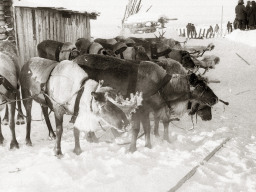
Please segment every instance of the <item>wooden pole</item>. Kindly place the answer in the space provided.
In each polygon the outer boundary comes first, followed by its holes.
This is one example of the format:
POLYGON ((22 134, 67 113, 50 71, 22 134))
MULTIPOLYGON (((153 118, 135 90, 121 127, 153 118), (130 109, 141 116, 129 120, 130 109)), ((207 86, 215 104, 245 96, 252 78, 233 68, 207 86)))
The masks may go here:
POLYGON ((248 62, 242 57, 237 53, 235 54, 242 59, 246 64, 250 65, 250 63, 248 62))
POLYGON ((222 28, 223 22, 223 4, 222 6, 221 19, 221 38, 223 35, 223 26, 222 28))
POLYGON ((174 192, 178 189, 188 180, 193 176, 198 168, 199 167, 202 165, 204 165, 206 161, 207 162, 213 155, 214 157, 214 154, 222 148, 224 144, 230 140, 230 138, 227 138, 218 146, 210 153, 196 166, 180 180, 175 186, 171 188, 168 192, 174 192))

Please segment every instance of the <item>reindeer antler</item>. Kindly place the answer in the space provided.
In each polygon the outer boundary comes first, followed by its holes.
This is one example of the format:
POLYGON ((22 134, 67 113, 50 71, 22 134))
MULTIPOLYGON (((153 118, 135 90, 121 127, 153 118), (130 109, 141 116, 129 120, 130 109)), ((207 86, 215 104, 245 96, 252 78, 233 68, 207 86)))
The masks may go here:
POLYGON ((129 98, 124 99, 122 95, 117 95, 114 101, 112 98, 109 98, 110 101, 117 106, 123 110, 125 114, 129 115, 130 114, 136 111, 136 109, 140 106, 142 106, 143 96, 142 97, 142 92, 136 92, 136 94, 131 94, 129 98))

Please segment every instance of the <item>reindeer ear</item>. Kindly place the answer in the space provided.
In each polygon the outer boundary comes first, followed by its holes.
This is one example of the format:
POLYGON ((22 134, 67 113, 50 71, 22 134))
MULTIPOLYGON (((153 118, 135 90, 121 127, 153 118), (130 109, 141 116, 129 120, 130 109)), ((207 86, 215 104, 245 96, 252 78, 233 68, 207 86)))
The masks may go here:
POLYGON ((78 38, 75 44, 75 45, 77 49, 77 50, 81 51, 81 44, 80 37, 79 40, 78 38))
POLYGON ((99 80, 99 86, 102 87, 104 83, 104 80, 99 80))
POLYGON ((181 50, 181 55, 184 56, 188 55, 189 53, 186 51, 181 50))
POLYGON ((193 73, 192 73, 189 78, 189 81, 192 86, 195 86, 198 80, 198 77, 193 73))

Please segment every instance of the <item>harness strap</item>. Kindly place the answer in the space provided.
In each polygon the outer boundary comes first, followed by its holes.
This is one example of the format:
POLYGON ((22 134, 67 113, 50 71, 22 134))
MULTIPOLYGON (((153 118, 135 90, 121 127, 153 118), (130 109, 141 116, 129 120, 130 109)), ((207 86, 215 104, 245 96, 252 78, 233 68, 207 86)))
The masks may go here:
POLYGON ((167 58, 168 58, 168 54, 173 50, 169 48, 161 52, 157 53, 158 58, 159 57, 164 56, 167 58))
POLYGON ((127 49, 127 47, 123 47, 115 51, 115 54, 118 55, 120 54, 121 59, 125 59, 124 58, 123 52, 127 49))
POLYGON ((167 58, 168 58, 168 54, 173 50, 169 48, 161 52, 157 52, 157 44, 152 44, 150 45, 151 53, 151 57, 154 61, 155 58, 157 60, 159 57, 164 56, 167 58))
POLYGON ((78 115, 79 110, 79 106, 82 94, 83 94, 84 90, 84 85, 87 79, 86 78, 82 81, 81 85, 81 89, 78 91, 77 96, 75 101, 74 112, 74 113, 70 121, 71 123, 75 123, 76 119, 78 115))
POLYGON ((72 54, 74 51, 75 50, 78 52, 76 49, 77 48, 73 48, 71 51, 70 49, 69 60, 71 60, 72 54))
POLYGON ((102 48, 99 49, 97 53, 98 54, 100 54, 102 50, 104 50, 103 46, 102 48))
POLYGON ((17 88, 16 90, 12 85, 6 78, 1 75, 0 76, 0 85, 3 85, 7 90, 13 92, 11 93, 16 93, 17 92, 17 88))
POLYGON ((192 102, 190 101, 189 100, 187 108, 188 110, 191 109, 192 105, 192 102))
POLYGON ((157 51, 157 47, 156 44, 150 44, 151 54, 151 59, 158 59, 157 51))
POLYGON ((129 79, 129 82, 127 90, 127 93, 125 97, 128 98, 130 95, 130 93, 135 93, 136 89, 137 81, 138 71, 138 67, 136 67, 136 69, 130 72, 132 73, 130 73, 131 75, 129 79))
POLYGON ((62 48, 64 44, 64 43, 60 44, 59 44, 55 52, 55 57, 57 59, 55 60, 59 62, 59 56, 62 48))
POLYGON ((93 41, 89 46, 87 50, 87 54, 89 54, 90 49, 93 43, 93 41))
POLYGON ((124 56, 122 52, 120 54, 121 59, 124 59, 124 56))

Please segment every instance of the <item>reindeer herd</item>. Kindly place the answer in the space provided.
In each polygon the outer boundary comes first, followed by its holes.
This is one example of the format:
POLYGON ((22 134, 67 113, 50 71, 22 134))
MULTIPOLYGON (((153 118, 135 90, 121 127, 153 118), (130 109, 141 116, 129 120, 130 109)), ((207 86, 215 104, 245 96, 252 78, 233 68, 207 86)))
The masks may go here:
MULTIPOLYGON (((72 115, 71 121, 74 125, 75 146, 74 151, 77 155, 82 152, 79 141, 80 131, 86 131, 94 142, 95 132, 99 126, 99 122, 103 122, 109 126, 122 132, 127 131, 127 126, 130 125, 132 135, 129 149, 130 153, 136 151, 136 145, 141 123, 145 134, 145 147, 151 148, 150 131, 151 133, 149 114, 154 113, 154 135, 159 137, 159 123, 161 119, 165 127, 163 139, 170 142, 168 126, 170 122, 178 119, 185 113, 200 116, 202 120, 207 121, 212 119, 212 107, 219 101, 228 104, 217 97, 209 86, 206 78, 199 72, 199 68, 204 68, 205 72, 219 63, 219 57, 212 55, 203 56, 204 52, 213 50, 214 45, 210 44, 206 47, 202 46, 193 47, 183 46, 177 41, 162 37, 150 38, 118 37, 110 39, 96 39, 92 42, 85 38, 80 38, 73 44, 69 42, 59 42, 51 40, 45 40, 37 45, 38 57, 33 57, 19 69, 19 60, 15 46, 8 42, 1 42, 0 47, 0 109, 4 110, 5 105, 7 110, 3 122, 9 124, 12 135, 11 148, 19 148, 15 133, 15 119, 16 101, 18 105, 17 123, 22 125, 24 117, 26 118, 26 145, 33 145, 30 137, 31 129, 31 110, 33 101, 38 102, 41 106, 45 121, 49 131, 49 137, 56 138, 55 155, 62 155, 61 140, 63 129, 63 118, 65 114, 72 115), (49 109, 54 112, 56 127, 56 132, 54 132, 49 118, 49 109), (24 116, 21 109, 21 100, 27 112, 24 116)), ((4 141, 0 125, 0 145, 4 141)))

